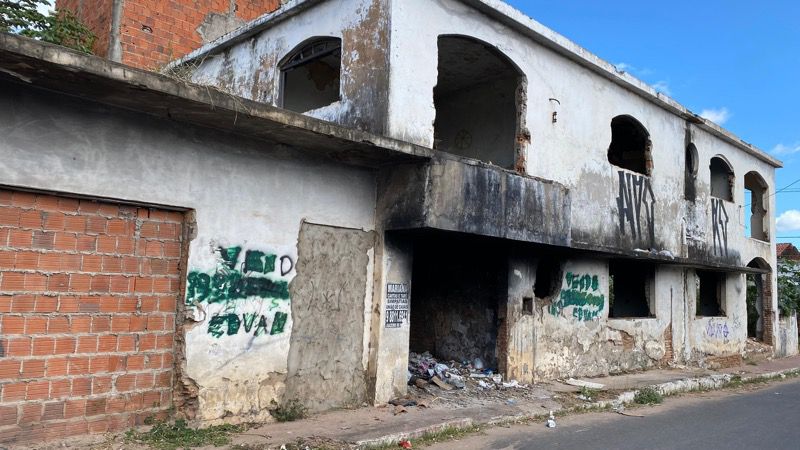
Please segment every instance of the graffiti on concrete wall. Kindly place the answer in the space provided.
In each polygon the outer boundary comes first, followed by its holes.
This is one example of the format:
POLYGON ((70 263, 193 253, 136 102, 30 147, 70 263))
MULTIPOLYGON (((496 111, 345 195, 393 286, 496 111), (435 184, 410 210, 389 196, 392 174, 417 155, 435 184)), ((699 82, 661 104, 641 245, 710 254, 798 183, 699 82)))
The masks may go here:
POLYGON ((213 272, 191 271, 187 277, 186 305, 202 308, 207 314, 207 333, 214 337, 232 336, 242 333, 255 337, 283 334, 289 315, 289 303, 290 299, 287 275, 291 274, 294 268, 294 262, 290 256, 285 255, 280 257, 267 251, 255 249, 244 250, 239 246, 232 247, 218 247, 215 251, 217 266, 213 272))
POLYGON ((713 241, 713 248, 714 254, 721 256, 728 256, 728 227, 729 217, 726 211, 723 200, 714 198, 711 198, 712 233, 713 241))
POLYGON ((655 203, 655 197, 648 177, 619 170, 619 190, 617 201, 620 234, 624 236, 629 231, 632 236, 637 239, 646 239, 651 243, 655 237, 654 209, 655 203))
POLYGON ((555 315, 559 315, 563 309, 572 307, 572 316, 580 321, 588 321, 597 318, 604 308, 605 302, 605 297, 600 288, 599 278, 597 275, 581 274, 566 272, 564 282, 559 297, 549 307, 550 314, 555 315))
POLYGON ((722 339, 727 339, 731 331, 728 326, 727 322, 709 321, 706 326, 706 332, 707 336, 711 338, 722 339))

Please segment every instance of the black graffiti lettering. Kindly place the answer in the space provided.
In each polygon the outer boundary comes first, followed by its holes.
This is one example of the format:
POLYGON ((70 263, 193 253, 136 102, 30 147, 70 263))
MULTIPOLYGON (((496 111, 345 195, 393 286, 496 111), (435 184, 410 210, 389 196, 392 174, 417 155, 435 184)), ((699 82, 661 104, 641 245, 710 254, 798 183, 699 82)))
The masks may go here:
POLYGON ((280 266, 281 276, 285 276, 293 270, 294 263, 291 257, 285 255, 280 258, 280 266))
POLYGON ((729 217, 724 206, 724 202, 720 199, 712 198, 711 201, 712 230, 713 250, 715 254, 722 256, 728 256, 728 243, 727 238, 729 217))
POLYGON ((620 234, 626 235, 626 222, 630 228, 631 235, 637 239, 647 238, 651 244, 655 238, 655 230, 654 215, 655 197, 648 177, 619 171, 619 193, 617 199, 619 226, 620 234), (647 235, 643 235, 643 227, 647 235))

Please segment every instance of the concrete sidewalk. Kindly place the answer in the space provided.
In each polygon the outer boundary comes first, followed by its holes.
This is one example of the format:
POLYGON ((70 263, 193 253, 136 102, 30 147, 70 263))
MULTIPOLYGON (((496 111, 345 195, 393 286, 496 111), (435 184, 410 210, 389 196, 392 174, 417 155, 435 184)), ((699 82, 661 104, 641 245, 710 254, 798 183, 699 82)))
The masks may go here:
MULTIPOLYGON (((594 407, 601 407, 632 401, 635 391, 646 386, 654 386, 665 394, 670 394, 698 389, 712 389, 722 387, 738 376, 743 380, 762 377, 772 377, 800 370, 800 356, 762 361, 756 365, 750 364, 718 370, 691 368, 657 369, 643 372, 586 379, 606 386, 600 400, 589 402, 577 399, 579 388, 558 382, 544 383, 533 386, 534 395, 517 396, 513 391, 504 398, 477 399, 474 405, 456 408, 448 401, 432 401, 425 407, 406 407, 404 412, 398 412, 393 406, 367 407, 354 410, 341 410, 324 413, 297 422, 265 424, 234 437, 231 448, 278 448, 282 445, 303 440, 327 442, 335 447, 348 448, 348 444, 354 447, 396 443, 401 439, 411 439, 449 427, 459 428, 535 418, 552 411, 568 411, 594 407)), ((437 394, 443 399, 447 394, 442 392, 437 394)))

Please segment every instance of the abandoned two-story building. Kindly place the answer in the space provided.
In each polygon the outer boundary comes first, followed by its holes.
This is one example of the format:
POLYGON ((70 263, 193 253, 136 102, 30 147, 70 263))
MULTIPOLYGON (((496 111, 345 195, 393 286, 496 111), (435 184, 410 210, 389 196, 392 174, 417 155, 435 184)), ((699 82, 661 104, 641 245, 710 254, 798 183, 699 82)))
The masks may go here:
POLYGON ((163 77, 13 36, 0 35, 2 224, 2 355, 0 411, 15 411, 15 422, 0 422, 0 433, 22 433, 33 423, 60 436, 82 426, 94 431, 128 425, 174 404, 180 414, 203 421, 266 421, 273 406, 295 398, 313 410, 386 401, 405 392, 410 350, 462 361, 478 357, 510 379, 528 383, 563 376, 591 376, 673 364, 728 364, 740 360, 748 335, 789 354, 779 327, 797 323, 778 317, 775 287, 774 172, 781 163, 498 0, 294 0, 172 63, 163 77), (747 279, 757 287, 748 315, 747 279))

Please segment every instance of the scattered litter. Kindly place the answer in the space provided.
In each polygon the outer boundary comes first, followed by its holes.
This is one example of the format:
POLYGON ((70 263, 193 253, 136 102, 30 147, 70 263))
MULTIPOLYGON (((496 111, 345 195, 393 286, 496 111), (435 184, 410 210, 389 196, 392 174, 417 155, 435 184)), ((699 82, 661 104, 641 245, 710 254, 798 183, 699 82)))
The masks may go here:
POLYGON ((414 380, 414 384, 419 388, 422 388, 426 387, 429 383, 425 380, 421 378, 417 378, 414 380))
POLYGON ((509 399, 505 402, 509 405, 516 405, 517 401, 514 399, 509 399))
POLYGON ((511 380, 508 382, 503 382, 502 385, 505 388, 513 388, 520 387, 520 386, 517 380, 511 380))
POLYGON ((405 407, 398 405, 394 408, 393 414, 396 415, 404 413, 407 413, 407 409, 405 407))
POLYGON ((389 404, 396 406, 404 406, 402 407, 416 406, 417 404, 418 403, 414 400, 409 398, 397 398, 389 401, 389 404))
POLYGON ((570 378, 565 381, 566 384, 578 387, 585 387, 591 389, 602 389, 605 387, 603 384, 586 381, 582 380, 578 380, 573 378, 570 378))
POLYGON ((430 379, 434 384, 442 389, 447 390, 451 390, 455 388, 451 385, 442 381, 438 376, 434 376, 430 379))
POLYGON ((553 414, 553 411, 550 411, 549 417, 546 423, 547 428, 555 428, 556 426, 555 418, 553 414))
POLYGON ((493 381, 493 382, 497 384, 502 382, 502 375, 498 374, 496 374, 491 377, 493 381))
POLYGON ((487 374, 481 373, 470 373, 469 377, 472 378, 488 378, 492 377, 492 374, 491 373, 487 374))
POLYGON ((477 370, 483 370, 485 367, 484 362, 479 358, 475 358, 473 362, 473 367, 477 370))
POLYGON ((482 380, 479 380, 478 383, 479 387, 483 389, 488 389, 492 387, 490 384, 482 380))
POLYGON ((406 440, 402 440, 398 442, 398 446, 403 448, 406 449, 411 449, 412 447, 412 445, 410 441, 406 440))

